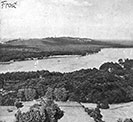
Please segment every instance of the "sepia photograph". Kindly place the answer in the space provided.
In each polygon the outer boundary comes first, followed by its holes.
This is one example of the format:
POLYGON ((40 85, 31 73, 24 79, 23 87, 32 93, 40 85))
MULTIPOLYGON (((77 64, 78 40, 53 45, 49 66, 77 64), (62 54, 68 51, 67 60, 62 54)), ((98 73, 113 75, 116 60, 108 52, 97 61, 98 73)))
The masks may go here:
POLYGON ((0 122, 133 122, 133 0, 0 0, 0 122))

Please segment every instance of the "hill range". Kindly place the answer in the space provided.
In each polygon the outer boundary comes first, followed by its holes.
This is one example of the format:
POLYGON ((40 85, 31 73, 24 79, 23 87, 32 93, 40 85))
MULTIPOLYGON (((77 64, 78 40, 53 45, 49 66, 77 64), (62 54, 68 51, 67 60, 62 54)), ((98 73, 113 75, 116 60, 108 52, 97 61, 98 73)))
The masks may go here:
POLYGON ((52 38, 47 38, 35 39, 37 38, 31 39, 17 39, 9 40, 5 42, 0 44, 0 49, 1 53, 0 56, 0 60, 1 62, 6 61, 15 60, 13 59, 19 60, 23 60, 26 58, 37 58, 41 57, 41 58, 53 55, 82 55, 91 54, 99 52, 102 48, 128 48, 133 47, 133 43, 130 41, 111 41, 99 40, 95 40, 87 38, 83 38, 65 37, 59 37, 55 38, 51 37, 52 38))

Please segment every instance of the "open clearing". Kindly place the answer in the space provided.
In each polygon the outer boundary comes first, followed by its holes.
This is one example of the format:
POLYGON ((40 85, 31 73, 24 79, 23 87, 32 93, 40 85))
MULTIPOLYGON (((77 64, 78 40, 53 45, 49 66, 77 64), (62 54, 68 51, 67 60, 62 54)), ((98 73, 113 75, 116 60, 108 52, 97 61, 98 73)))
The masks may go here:
MULTIPOLYGON (((103 120, 106 122, 118 122, 116 121, 120 118, 124 119, 127 118, 133 118, 133 102, 129 102, 129 103, 118 104, 114 104, 110 105, 110 108, 108 109, 101 109, 101 112, 103 116, 103 120)), ((83 103, 84 106, 90 108, 95 108, 96 106, 96 104, 92 104, 88 103, 90 104, 85 104, 83 103)))
MULTIPOLYGON (((64 112, 65 112, 63 118, 60 119, 59 122, 94 122, 93 118, 89 117, 89 115, 88 114, 84 112, 84 110, 79 103, 75 102, 57 102, 57 103, 64 112)), ((118 122, 116 121, 120 118, 124 119, 127 118, 133 118, 133 102, 129 102, 131 103, 117 104, 110 105, 110 109, 101 109, 102 114, 103 116, 103 120, 106 122, 118 122)), ((7 122, 14 122, 15 119, 14 114, 16 113, 17 109, 15 107, 11 106, 1 106, 0 109, 0 120, 5 120, 7 122), (11 109, 14 111, 12 112, 8 112, 7 109, 11 109)), ((31 106, 35 103, 37 102, 35 101, 31 101, 33 102, 26 102, 24 103, 24 107, 22 109, 23 112, 26 112, 29 108, 31 106)), ((86 103, 81 103, 86 107, 91 108, 95 108, 96 106, 96 104, 86 103)))
MULTIPOLYGON (((63 118, 60 119, 59 122, 93 122, 95 121, 91 118, 90 118, 88 114, 84 112, 84 110, 79 103, 75 102, 57 102, 57 103, 64 112, 64 114, 63 118)), ((14 122, 15 119, 14 114, 16 113, 17 109, 15 107, 11 106, 1 106, 0 109, 0 120, 3 120, 7 122, 14 122), (12 112, 8 112, 7 109, 11 109, 14 111, 12 112)), ((37 102, 32 101, 34 102, 26 102, 25 101, 24 106, 21 110, 24 112, 26 112, 29 108, 31 106, 35 103, 37 102)))

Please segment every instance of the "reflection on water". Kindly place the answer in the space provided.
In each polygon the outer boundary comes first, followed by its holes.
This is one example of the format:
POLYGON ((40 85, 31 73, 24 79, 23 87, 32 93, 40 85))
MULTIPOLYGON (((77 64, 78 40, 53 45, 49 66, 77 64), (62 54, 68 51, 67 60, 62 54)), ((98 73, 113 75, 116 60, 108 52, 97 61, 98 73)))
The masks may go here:
POLYGON ((109 62, 111 61, 115 62, 119 59, 121 58, 124 59, 128 58, 130 59, 132 58, 133 60, 133 48, 109 48, 107 49, 102 49, 100 53, 84 56, 58 56, 46 59, 39 60, 23 61, 19 62, 15 62, 11 64, 5 65, 0 65, 0 73, 16 71, 29 71, 46 70, 52 71, 65 72, 69 72, 81 69, 94 68, 94 67, 98 68, 101 64, 105 62, 109 62))

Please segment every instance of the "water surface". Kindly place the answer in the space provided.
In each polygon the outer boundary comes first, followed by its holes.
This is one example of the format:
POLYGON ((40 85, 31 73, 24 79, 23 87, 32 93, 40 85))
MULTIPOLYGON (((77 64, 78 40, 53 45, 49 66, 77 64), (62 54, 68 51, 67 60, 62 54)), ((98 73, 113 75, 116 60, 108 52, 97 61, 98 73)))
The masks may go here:
POLYGON ((99 68, 99 66, 105 62, 109 62, 113 61, 114 62, 119 61, 117 60, 121 58, 123 59, 130 58, 128 59, 133 59, 133 48, 105 48, 107 49, 103 49, 98 53, 85 56, 73 56, 75 55, 67 56, 57 56, 51 57, 47 59, 37 60, 24 61, 20 61, 5 65, 0 65, 0 73, 10 72, 21 71, 30 71, 45 70, 61 72, 71 72, 77 70, 91 68, 95 68, 93 67, 99 68))

